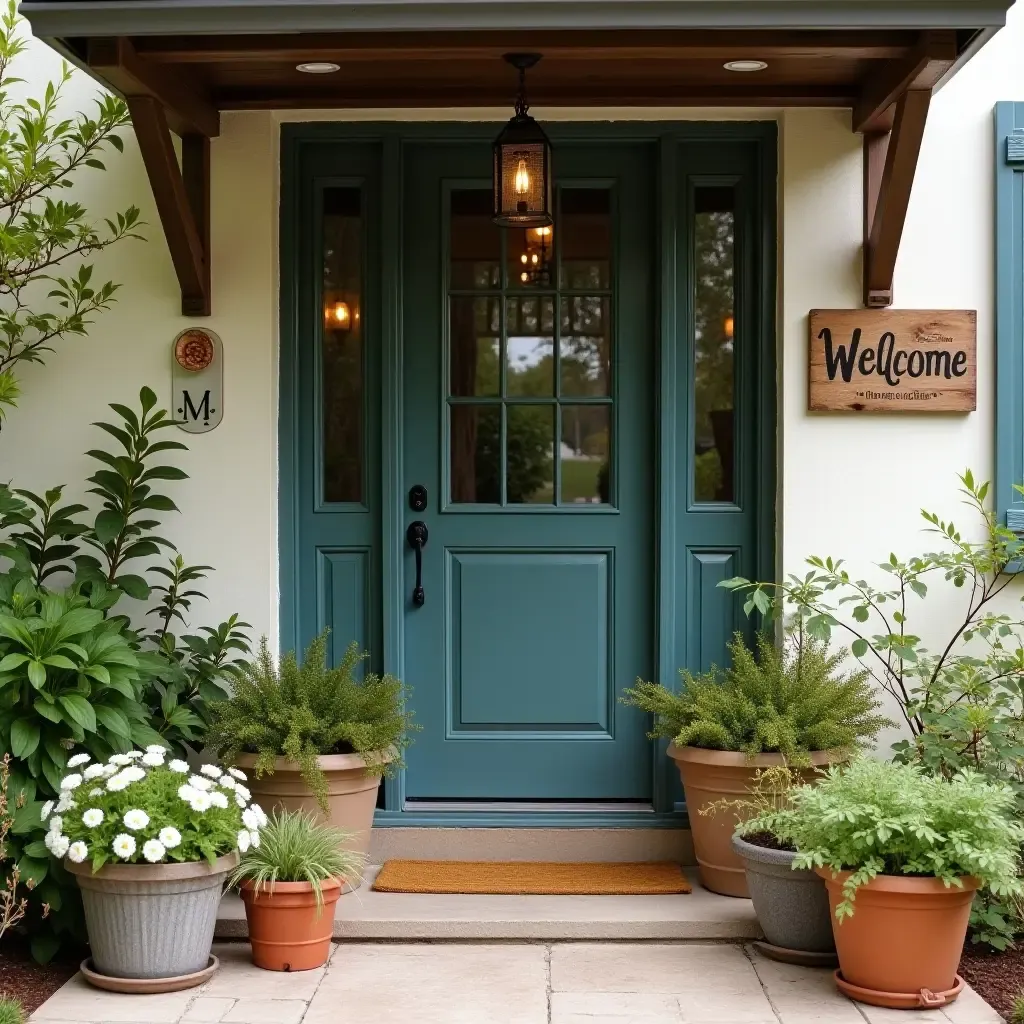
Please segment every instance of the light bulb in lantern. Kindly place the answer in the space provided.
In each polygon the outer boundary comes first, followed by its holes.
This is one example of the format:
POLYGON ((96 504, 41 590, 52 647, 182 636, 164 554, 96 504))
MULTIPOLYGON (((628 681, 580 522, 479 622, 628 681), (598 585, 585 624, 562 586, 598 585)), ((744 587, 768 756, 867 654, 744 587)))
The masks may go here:
POLYGON ((539 261, 539 257, 535 252, 532 256, 532 263, 536 265, 539 261))
POLYGON ((329 318, 332 328, 345 330, 351 326, 351 312, 347 303, 339 300, 333 303, 329 311, 329 318))
POLYGON ((521 262, 525 265, 528 261, 528 257, 526 253, 521 254, 521 262))
POLYGON ((530 190, 530 178, 525 158, 520 157, 514 179, 514 187, 516 195, 527 195, 530 190))
POLYGON ((527 283, 529 279, 529 275, 528 273, 524 271, 521 275, 521 281, 525 283, 526 281, 527 283))

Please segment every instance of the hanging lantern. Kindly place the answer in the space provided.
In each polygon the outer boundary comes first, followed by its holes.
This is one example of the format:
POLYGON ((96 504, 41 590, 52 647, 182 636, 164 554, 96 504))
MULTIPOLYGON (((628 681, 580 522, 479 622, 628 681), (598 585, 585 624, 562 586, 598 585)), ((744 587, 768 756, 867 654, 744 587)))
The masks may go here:
POLYGON ((494 221, 504 227, 543 227, 553 224, 551 212, 551 144, 542 128, 529 114, 525 90, 525 72, 539 61, 540 54, 507 54, 504 59, 519 70, 519 88, 514 114, 494 143, 494 221))

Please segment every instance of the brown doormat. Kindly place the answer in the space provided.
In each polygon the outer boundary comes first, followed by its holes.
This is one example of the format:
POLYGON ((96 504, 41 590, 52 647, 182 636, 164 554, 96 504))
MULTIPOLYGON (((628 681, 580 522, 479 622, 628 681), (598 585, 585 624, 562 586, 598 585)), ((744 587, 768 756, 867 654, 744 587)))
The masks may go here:
POLYGON ((668 862, 622 863, 475 862, 394 859, 386 861, 371 888, 379 892, 445 894, 574 895, 643 895, 688 894, 692 890, 678 863, 668 862))

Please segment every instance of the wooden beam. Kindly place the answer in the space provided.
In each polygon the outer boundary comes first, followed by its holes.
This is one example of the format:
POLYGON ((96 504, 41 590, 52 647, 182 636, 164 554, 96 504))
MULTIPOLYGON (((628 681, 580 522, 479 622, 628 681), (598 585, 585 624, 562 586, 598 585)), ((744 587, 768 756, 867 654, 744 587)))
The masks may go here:
POLYGON ((87 62, 90 68, 127 100, 138 97, 148 97, 158 99, 164 107, 170 128, 178 135, 200 134, 208 138, 219 136, 219 112, 214 106, 185 83, 181 75, 169 74, 167 70, 154 64, 138 54, 130 40, 122 37, 88 39, 87 62))
POLYGON ((932 93, 926 89, 906 91, 897 101, 893 128, 886 145, 878 135, 865 137, 865 188, 864 305, 872 309, 892 305, 894 271, 904 228, 932 93), (882 150, 885 145, 883 163, 882 150))
POLYGON ((181 170, 178 163, 162 102, 152 96, 130 96, 127 100, 134 128, 181 290, 183 316, 208 316, 211 312, 209 259, 209 140, 204 136, 195 134, 183 136, 181 170))
POLYGON ((853 131, 863 133, 888 131, 892 128, 895 103, 908 90, 931 90, 954 64, 958 53, 955 33, 951 31, 935 31, 922 34, 918 43, 909 55, 888 65, 884 71, 868 79, 855 105, 853 115, 853 131))

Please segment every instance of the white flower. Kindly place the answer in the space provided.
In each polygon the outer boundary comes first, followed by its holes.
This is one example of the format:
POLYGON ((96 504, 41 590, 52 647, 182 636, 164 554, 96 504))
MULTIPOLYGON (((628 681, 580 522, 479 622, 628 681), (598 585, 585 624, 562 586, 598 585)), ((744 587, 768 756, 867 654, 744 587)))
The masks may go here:
POLYGON ((85 768, 83 775, 84 775, 84 779, 89 780, 95 779, 105 774, 106 766, 99 763, 94 763, 85 768))
POLYGON ((98 787, 97 787, 90 790, 88 794, 89 797, 99 797, 104 795, 104 790, 98 787))
POLYGON ((211 781, 198 775, 193 775, 188 779, 188 784, 197 790, 203 791, 207 791, 211 789, 213 785, 211 781))
POLYGON ((232 767, 227 770, 234 778, 240 781, 245 782, 247 778, 246 774, 238 768, 232 767))
POLYGON ((260 845, 260 837, 259 832, 254 830, 255 831, 250 831, 250 836, 251 844, 252 848, 257 849, 260 845))
POLYGON ((73 756, 68 760, 67 765, 68 768, 74 768, 80 765, 88 763, 91 759, 89 754, 83 752, 73 756))
POLYGON ((47 850, 52 852, 52 847, 53 841, 60 833, 47 832, 44 837, 44 844, 47 850))
POLYGON ((219 778, 223 774, 220 768, 212 764, 206 764, 201 766, 200 771, 203 774, 215 779, 219 778))
POLYGON ((74 808, 76 806, 76 802, 69 793, 62 793, 56 805, 56 811, 59 813, 63 813, 74 808))
POLYGON ((62 833, 63 821, 62 817, 58 815, 54 815, 49 821, 48 828, 51 833, 58 834, 62 833))
POLYGON ((83 813, 82 818, 83 824, 90 828, 94 828, 100 825, 103 821, 105 817, 104 813, 101 809, 95 808, 90 808, 83 813))
POLYGON ((159 839, 165 848, 170 849, 177 847, 181 841, 181 834, 177 829, 171 826, 162 828, 159 834, 159 839))
POLYGON ((151 863, 156 863, 162 860, 166 852, 164 845, 159 840, 153 839, 149 839, 143 846, 142 852, 145 859, 151 863))
POLYGON ((143 756, 143 752, 139 750, 134 750, 127 752, 124 756, 132 760, 137 760, 143 756))
POLYGON ((248 802, 251 798, 251 794, 248 788, 241 784, 236 786, 236 794, 241 796, 244 801, 248 802))
POLYGON ((132 856, 136 850, 136 840, 131 836, 125 833, 121 833, 114 838, 112 845, 113 851, 117 857, 126 860, 132 856))
POLYGON ((200 812, 204 812, 209 809, 212 804, 211 796, 208 793, 197 791, 189 802, 191 808, 195 811, 200 812))
POLYGON ((83 780, 83 775, 76 773, 67 776, 62 780, 60 785, 62 791, 71 791, 80 786, 83 780))
POLYGON ((237 835, 237 847, 240 853, 246 853, 250 845, 250 834, 245 830, 240 830, 237 835))
POLYGON ((184 784, 178 788, 177 794, 180 799, 189 803, 198 791, 194 789, 188 784, 184 784))
POLYGON ((137 831, 147 826, 150 820, 149 816, 144 810, 138 809, 131 809, 126 812, 123 817, 124 826, 134 831, 137 831))
POLYGON ((132 759, 128 755, 119 753, 111 756, 108 761, 109 764, 121 767, 130 764, 132 759))
POLYGON ((50 850, 53 855, 59 859, 65 856, 69 849, 70 841, 67 836, 60 834, 55 834, 52 839, 50 850))
POLYGON ((88 847, 83 841, 77 841, 70 845, 67 851, 68 859, 75 863, 82 863, 88 855, 88 847))
POLYGON ((268 817, 262 808, 259 804, 253 803, 250 808, 256 816, 258 821, 258 827, 265 827, 268 823, 268 817))
POLYGON ((235 801, 238 807, 243 809, 247 806, 247 802, 243 796, 236 791, 235 796, 235 801))
POLYGON ((165 754, 168 748, 161 744, 150 744, 145 748, 146 754, 165 754))
POLYGON ((164 765, 164 756, 162 752, 147 752, 142 758, 141 763, 149 767, 158 767, 164 765))
POLYGON ((54 806, 54 801, 48 800, 43 806, 41 810, 40 820, 44 820, 47 818, 54 806))
POLYGON ((103 776, 108 778, 116 774, 119 770, 118 766, 113 764, 106 764, 103 769, 103 776))
POLYGON ((226 809, 229 805, 227 795, 220 791, 215 791, 208 794, 213 806, 223 809, 226 809))
POLYGON ((171 771, 181 774, 187 774, 190 770, 189 766, 186 761, 179 759, 169 761, 168 766, 171 771))
POLYGON ((243 823, 248 830, 255 830, 259 828, 259 819, 255 812, 251 808, 247 808, 241 815, 243 823))
POLYGON ((146 772, 137 765, 133 764, 125 768, 118 774, 129 782, 140 781, 146 777, 146 772))
POLYGON ((230 775, 224 774, 218 781, 218 785, 228 790, 234 790, 236 786, 235 780, 230 775))
POLYGON ((112 792, 117 792, 126 789, 131 780, 124 778, 122 774, 117 774, 107 780, 106 789, 112 792))

